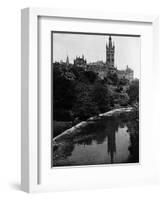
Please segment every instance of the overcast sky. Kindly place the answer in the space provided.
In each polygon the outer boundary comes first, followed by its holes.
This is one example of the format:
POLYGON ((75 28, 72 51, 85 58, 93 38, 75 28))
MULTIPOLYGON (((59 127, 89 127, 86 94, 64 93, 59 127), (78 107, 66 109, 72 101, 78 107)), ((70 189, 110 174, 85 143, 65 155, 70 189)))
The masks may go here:
MULTIPOLYGON (((108 42, 108 40, 109 36, 99 35, 74 34, 60 33, 53 33, 53 62, 62 60, 65 61, 67 56, 69 56, 69 60, 72 64, 74 59, 77 56, 82 56, 83 53, 85 55, 84 56, 87 60, 88 63, 100 60, 102 60, 106 63, 106 42, 108 42)), ((140 37, 118 36, 112 36, 112 41, 114 41, 115 47, 115 65, 119 69, 125 69, 127 65, 134 70, 134 77, 140 78, 140 54, 141 48, 140 37)))

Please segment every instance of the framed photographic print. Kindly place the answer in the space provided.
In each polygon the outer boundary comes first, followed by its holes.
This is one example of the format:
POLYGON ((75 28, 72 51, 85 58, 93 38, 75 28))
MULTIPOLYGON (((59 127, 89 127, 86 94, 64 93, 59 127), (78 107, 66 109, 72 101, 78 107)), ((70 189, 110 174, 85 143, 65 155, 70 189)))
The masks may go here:
POLYGON ((157 99, 158 47, 158 16, 137 16, 90 12, 68 11, 38 8, 28 8, 22 10, 22 148, 21 152, 22 174, 22 190, 27 192, 67 190, 74 189, 87 189, 104 188, 116 186, 153 184, 158 182, 158 135, 156 109, 152 106, 157 99))
POLYGON ((112 34, 106 35, 100 34, 61 32, 52 32, 52 100, 52 149, 52 167, 67 166, 90 165, 124 163, 139 163, 139 87, 140 65, 140 35, 120 35, 112 34), (132 66, 131 69, 128 64, 132 66))

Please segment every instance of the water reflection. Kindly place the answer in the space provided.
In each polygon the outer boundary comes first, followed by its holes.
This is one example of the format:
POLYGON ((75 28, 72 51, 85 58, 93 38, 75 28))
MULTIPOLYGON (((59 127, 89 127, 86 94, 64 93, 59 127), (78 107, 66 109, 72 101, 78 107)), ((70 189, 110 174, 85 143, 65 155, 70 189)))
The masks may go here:
POLYGON ((134 119, 136 118, 132 117, 127 114, 116 116, 92 122, 91 122, 85 127, 80 130, 80 132, 73 137, 63 139, 54 147, 53 152, 53 166, 86 165, 105 164, 120 163, 124 163, 139 162, 139 122, 134 119))
POLYGON ((111 163, 114 163, 114 155, 116 152, 116 146, 115 137, 115 133, 110 133, 107 137, 107 148, 108 156, 110 154, 111 159, 111 163))

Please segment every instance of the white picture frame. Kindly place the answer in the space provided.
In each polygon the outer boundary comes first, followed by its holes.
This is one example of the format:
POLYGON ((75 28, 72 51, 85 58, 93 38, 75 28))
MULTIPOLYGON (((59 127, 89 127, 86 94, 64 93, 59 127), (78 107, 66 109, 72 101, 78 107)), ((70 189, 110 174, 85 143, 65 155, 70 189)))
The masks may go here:
MULTIPOLYGON (((141 24, 143 30, 145 33, 146 25, 149 25, 150 33, 148 41, 144 42, 145 46, 150 39, 151 43, 149 45, 152 49, 149 53, 151 62, 149 69, 143 68, 142 73, 142 77, 146 80, 141 83, 142 90, 140 98, 141 98, 142 106, 155 102, 157 98, 157 91, 158 55, 158 16, 143 16, 119 14, 99 12, 87 12, 72 10, 59 10, 43 8, 26 8, 22 10, 21 23, 21 64, 22 68, 21 73, 21 114, 22 118, 21 127, 21 184, 22 190, 27 192, 48 191, 53 191, 77 189, 86 189, 105 188, 114 186, 133 185, 153 184, 158 182, 158 156, 154 156, 158 150, 157 141, 158 143, 158 130, 155 134, 155 138, 153 133, 157 128, 157 119, 155 110, 151 108, 152 117, 152 128, 147 128, 146 125, 141 125, 142 129, 150 132, 150 137, 148 138, 146 131, 141 141, 141 151, 144 145, 145 147, 144 157, 148 157, 145 162, 141 156, 140 166, 120 166, 111 168, 107 166, 100 167, 91 167, 64 169, 64 168, 57 170, 51 169, 51 166, 47 165, 48 161, 46 152, 48 152, 47 147, 48 144, 45 140, 46 147, 42 142, 45 138, 43 133, 41 136, 41 129, 47 127, 39 125, 41 117, 40 107, 44 106, 39 99, 42 98, 40 91, 40 85, 45 83, 45 87, 49 87, 46 84, 47 76, 45 82, 44 82, 40 73, 41 62, 39 59, 40 51, 40 40, 39 31, 43 30, 41 27, 45 29, 53 30, 53 22, 46 22, 47 19, 62 19, 62 21, 66 20, 70 23, 69 27, 73 21, 77 20, 78 22, 84 20, 84 22, 103 23, 113 22, 125 24, 141 24), (146 100, 149 96, 147 89, 151 77, 154 81, 153 86, 156 90, 153 90, 153 97, 147 104, 146 100), (152 141, 154 142, 153 149, 149 151, 152 158, 150 159, 147 152, 149 150, 152 141), (115 177, 111 177, 109 182, 107 174, 105 173, 116 173, 115 177), (43 23, 38 20, 42 18, 46 19, 43 23), (99 177, 99 170, 103 171, 99 177), (148 76, 147 78, 146 72, 148 72, 148 76), (146 94, 142 93, 146 90, 146 94), (152 166, 147 166, 152 164, 152 166)), ((145 107, 141 123, 147 124, 145 121, 144 117, 148 115, 147 107, 145 107)), ((133 33, 136 29, 130 28, 128 30, 133 33)), ((44 69, 46 77, 49 72, 44 69)), ((67 25, 62 29, 67 31, 67 25)), ((49 113, 44 113, 46 117, 49 113)), ((50 48, 48 54, 50 56, 50 48)), ((147 33, 143 35, 146 37, 147 33)), ((45 102, 49 100, 46 98, 45 102)), ((44 46, 47 48, 50 46, 44 46)), ((123 33, 123 28, 121 30, 123 33)))

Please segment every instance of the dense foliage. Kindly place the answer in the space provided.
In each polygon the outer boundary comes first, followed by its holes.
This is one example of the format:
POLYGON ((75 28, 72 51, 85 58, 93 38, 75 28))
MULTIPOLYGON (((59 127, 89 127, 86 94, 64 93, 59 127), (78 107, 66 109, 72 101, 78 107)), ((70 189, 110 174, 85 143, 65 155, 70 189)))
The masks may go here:
POLYGON ((97 114, 103 112, 110 110, 110 96, 109 91, 107 87, 107 82, 103 81, 98 78, 97 74, 91 71, 86 71, 82 68, 77 67, 73 66, 67 69, 58 63, 56 63, 53 68, 53 100, 54 120, 61 121, 71 121, 76 119, 83 120, 87 119, 87 118, 97 114))
POLYGON ((96 116, 94 121, 88 120, 87 126, 79 127, 74 131, 74 134, 65 134, 64 139, 61 137, 62 142, 56 143, 53 147, 53 166, 62 166, 62 162, 59 161, 65 159, 71 155, 75 147, 75 143, 79 144, 90 145, 95 141, 100 144, 101 144, 107 141, 107 152, 111 159, 111 163, 114 163, 114 152, 116 152, 116 136, 119 127, 124 128, 126 125, 128 129, 130 142, 128 147, 129 155, 125 162, 133 163, 139 161, 139 79, 134 79, 131 83, 126 79, 118 79, 117 74, 108 74, 104 79, 100 79, 96 72, 83 70, 84 68, 73 65, 69 65, 58 63, 54 63, 52 70, 52 108, 54 124, 53 125, 53 137, 57 136, 80 122, 98 114, 107 112, 112 109, 116 108, 132 106, 132 112, 127 113, 121 112, 110 117, 106 117, 101 120, 96 120, 101 118, 96 116))
POLYGON ((132 104, 139 102, 139 81, 140 80, 136 79, 132 81, 127 92, 129 96, 129 103, 132 104))
POLYGON ((92 71, 86 71, 82 68, 74 66, 75 65, 67 66, 63 65, 59 63, 54 63, 53 68, 52 82, 53 116, 53 120, 59 122, 57 128, 60 125, 59 129, 64 129, 64 121, 67 128, 67 122, 71 122, 71 125, 80 121, 85 120, 90 117, 102 113, 106 112, 114 108, 123 106, 128 106, 129 104, 133 104, 139 101, 139 81, 135 80, 129 84, 128 80, 124 79, 123 80, 119 80, 116 74, 110 74, 103 80, 99 78, 97 74, 92 71))

